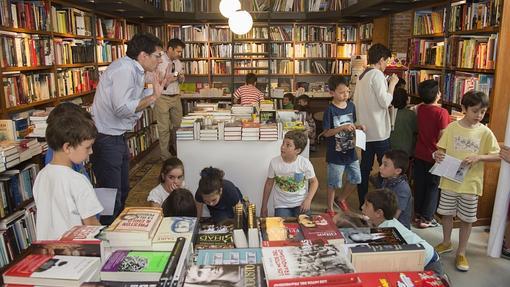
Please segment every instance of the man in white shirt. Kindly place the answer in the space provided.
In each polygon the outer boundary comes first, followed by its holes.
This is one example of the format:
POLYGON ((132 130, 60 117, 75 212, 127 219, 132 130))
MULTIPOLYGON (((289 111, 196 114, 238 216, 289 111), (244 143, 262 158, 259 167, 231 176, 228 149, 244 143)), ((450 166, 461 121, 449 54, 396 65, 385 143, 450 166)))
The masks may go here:
POLYGON ((389 139, 391 131, 391 126, 389 110, 393 97, 394 88, 398 82, 398 78, 394 73, 390 78, 389 85, 383 72, 386 68, 388 59, 391 58, 391 52, 388 48, 381 44, 373 44, 368 51, 368 66, 363 73, 359 76, 356 86, 354 96, 354 103, 357 109, 356 115, 357 115, 358 124, 366 126, 366 150, 361 152, 362 157, 360 165, 362 178, 362 183, 358 185, 358 194, 360 205, 361 206, 365 200, 365 196, 368 191, 368 180, 373 165, 375 155, 380 165, 385 152, 390 149, 390 144, 389 139))
MULTIPOLYGON (((158 66, 157 71, 160 78, 165 79, 167 84, 164 88, 162 95, 156 102, 154 108, 155 116, 157 123, 161 153, 161 157, 163 161, 171 157, 176 155, 176 131, 180 126, 183 114, 180 96, 180 89, 179 84, 184 82, 184 67, 180 60, 179 60, 185 47, 185 43, 179 39, 173 38, 168 43, 166 53, 162 58, 162 63, 158 66)), ((148 81, 151 81, 152 75, 148 75, 148 81)))

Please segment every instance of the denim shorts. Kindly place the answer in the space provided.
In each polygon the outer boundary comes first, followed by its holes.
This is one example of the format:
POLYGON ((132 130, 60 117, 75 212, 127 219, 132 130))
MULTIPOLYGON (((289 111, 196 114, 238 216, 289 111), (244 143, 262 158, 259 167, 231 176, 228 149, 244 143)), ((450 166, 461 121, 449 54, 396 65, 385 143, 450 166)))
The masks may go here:
POLYGON ((352 184, 357 184, 361 183, 361 176, 360 165, 358 160, 357 160, 349 164, 344 165, 340 165, 328 163, 328 172, 327 176, 328 180, 328 187, 337 188, 342 188, 342 181, 344 170, 347 174, 347 180, 352 184))
MULTIPOLYGON (((296 206, 298 207, 284 208, 275 208, 275 211, 274 216, 279 217, 297 217, 301 214, 302 214, 300 211, 300 206, 296 206)), ((306 211, 304 214, 311 215, 311 210, 306 211)))

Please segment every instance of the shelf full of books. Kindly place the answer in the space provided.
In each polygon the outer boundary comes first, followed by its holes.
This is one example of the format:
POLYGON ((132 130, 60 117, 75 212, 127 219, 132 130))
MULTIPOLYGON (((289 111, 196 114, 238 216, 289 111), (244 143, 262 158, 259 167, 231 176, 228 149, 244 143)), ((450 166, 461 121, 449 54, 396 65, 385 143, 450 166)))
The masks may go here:
POLYGON ((414 14, 413 37, 410 41, 408 57, 409 55, 410 70, 407 76, 409 92, 416 95, 418 82, 427 79, 439 79, 442 95, 442 101, 448 108, 455 107, 460 110, 460 102, 463 94, 468 91, 474 89, 480 90, 492 96, 496 58, 498 48, 499 28, 501 21, 502 1, 498 0, 482 1, 449 1, 448 3, 416 10, 414 14))
POLYGON ((97 66, 109 63, 125 54, 125 41, 137 29, 135 24, 126 25, 125 20, 82 9, 77 6, 60 1, 14 1, 1 0, 0 5, 0 52, 1 56, 0 71, 0 79, 5 87, 1 92, 1 104, 0 113, 5 114, 42 105, 54 105, 60 101, 93 93, 98 79, 97 66))

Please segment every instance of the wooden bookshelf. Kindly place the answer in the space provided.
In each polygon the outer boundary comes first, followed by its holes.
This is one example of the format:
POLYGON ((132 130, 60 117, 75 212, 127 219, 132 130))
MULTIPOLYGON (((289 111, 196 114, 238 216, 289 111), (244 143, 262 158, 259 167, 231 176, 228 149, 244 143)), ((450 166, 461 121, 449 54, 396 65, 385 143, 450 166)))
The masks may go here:
MULTIPOLYGON (((443 97, 440 103, 448 110, 461 110, 460 99, 461 99, 460 90, 456 90, 458 86, 467 81, 476 88, 489 94, 490 101, 490 110, 487 117, 489 126, 499 141, 503 141, 510 99, 505 95, 508 73, 504 71, 505 63, 510 63, 510 57, 504 48, 508 45, 510 32, 510 2, 505 0, 500 9, 500 22, 496 21, 496 17, 489 15, 477 19, 468 17, 455 18, 455 6, 473 5, 473 3, 451 5, 457 1, 445 1, 441 3, 422 7, 415 10, 413 19, 414 27, 413 39, 421 41, 439 42, 444 40, 445 50, 442 60, 445 66, 437 66, 420 63, 409 65, 409 74, 419 72, 423 79, 435 77, 439 78, 440 86, 443 97), (422 17, 431 11, 437 11, 435 23, 445 23, 440 31, 435 30, 429 33, 421 31, 417 32, 417 14, 422 17), (462 49, 474 48, 474 53, 468 52, 461 55, 456 55, 459 48, 456 45, 456 41, 468 41, 472 39, 477 39, 467 44, 476 46, 462 46, 462 49), (488 46, 496 52, 479 55, 487 49, 481 46, 488 46), (491 46, 490 38, 497 34, 497 45, 491 46), (459 58, 455 58, 459 56, 464 65, 457 66, 459 58), (471 54, 473 58, 466 56, 471 54), (484 67, 480 69, 477 65, 484 67), (444 20, 438 15, 442 15, 444 20), (497 52, 497 57, 493 57, 497 52), (482 58, 487 62, 482 62, 482 58), (463 67, 473 65, 473 67, 463 67)), ((490 224, 498 177, 499 163, 488 163, 485 170, 483 195, 479 200, 477 225, 483 225, 490 224)), ((420 101, 419 97, 413 96, 413 100, 420 101)), ((408 55, 414 53, 411 46, 408 55)))

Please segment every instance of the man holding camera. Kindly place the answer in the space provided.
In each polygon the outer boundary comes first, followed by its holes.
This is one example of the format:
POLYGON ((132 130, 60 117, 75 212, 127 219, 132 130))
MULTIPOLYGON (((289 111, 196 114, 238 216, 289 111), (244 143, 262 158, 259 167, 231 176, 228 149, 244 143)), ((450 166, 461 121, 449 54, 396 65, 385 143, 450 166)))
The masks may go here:
POLYGON ((185 47, 185 43, 176 37, 168 41, 166 53, 162 57, 162 62, 157 68, 160 78, 164 78, 166 84, 161 96, 155 103, 154 110, 159 136, 159 141, 161 152, 161 158, 164 160, 177 155, 176 148, 176 131, 180 126, 183 114, 180 93, 179 83, 184 82, 184 67, 180 60, 179 60, 185 47))

